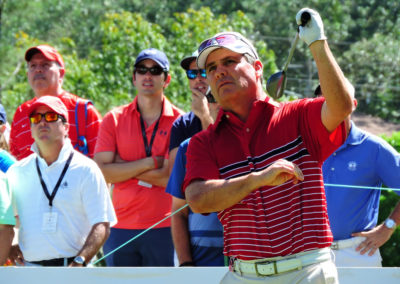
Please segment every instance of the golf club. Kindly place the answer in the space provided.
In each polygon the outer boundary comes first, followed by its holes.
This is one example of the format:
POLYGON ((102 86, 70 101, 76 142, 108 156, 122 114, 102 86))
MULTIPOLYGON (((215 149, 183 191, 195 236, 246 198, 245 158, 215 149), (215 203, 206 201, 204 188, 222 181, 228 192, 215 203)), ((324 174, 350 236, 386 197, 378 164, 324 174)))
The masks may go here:
MULTIPOLYGON (((283 94, 286 86, 286 72, 288 68, 290 62, 293 56, 299 37, 299 32, 298 30, 295 37, 292 42, 288 57, 282 71, 275 73, 269 77, 266 84, 266 88, 268 93, 272 98, 276 99, 280 98, 283 94)), ((308 12, 304 12, 301 16, 301 26, 305 26, 311 18, 310 14, 308 12)))

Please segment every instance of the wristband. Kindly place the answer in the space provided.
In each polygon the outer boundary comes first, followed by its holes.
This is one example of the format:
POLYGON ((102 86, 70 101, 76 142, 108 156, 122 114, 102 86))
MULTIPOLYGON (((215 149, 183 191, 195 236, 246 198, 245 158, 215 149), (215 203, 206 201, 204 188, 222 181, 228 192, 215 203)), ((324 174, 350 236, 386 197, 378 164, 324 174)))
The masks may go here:
POLYGON ((179 267, 190 266, 195 266, 195 265, 193 261, 185 261, 187 262, 183 262, 183 263, 179 265, 179 267))
POLYGON ((157 160, 155 156, 151 156, 154 162, 154 165, 155 169, 158 169, 158 164, 157 160))

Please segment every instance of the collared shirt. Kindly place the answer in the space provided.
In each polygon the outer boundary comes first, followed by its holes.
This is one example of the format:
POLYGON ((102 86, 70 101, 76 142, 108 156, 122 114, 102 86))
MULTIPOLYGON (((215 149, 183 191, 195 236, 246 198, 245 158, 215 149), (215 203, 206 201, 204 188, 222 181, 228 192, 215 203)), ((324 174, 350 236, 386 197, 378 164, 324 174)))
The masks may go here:
MULTIPOLYGON (((113 191, 113 202, 118 218, 118 223, 114 228, 131 229, 145 229, 169 215, 171 210, 171 196, 164 192, 166 188, 152 185, 150 188, 140 184, 136 177, 122 182, 115 183, 113 191)), ((137 107, 137 97, 130 104, 118 107, 106 114, 101 125, 97 143, 95 153, 104 152, 112 152, 116 153, 125 161, 133 161, 145 158, 146 154, 142 134, 140 122, 140 113, 137 107)), ((152 147, 152 156, 166 156, 168 152, 171 125, 183 112, 173 105, 164 97, 163 104, 163 110, 159 123, 152 147)), ((147 141, 150 141, 156 122, 146 128, 147 141)), ((156 226, 156 228, 166 227, 170 227, 170 219, 169 219, 156 226)))
MULTIPOLYGON (((384 184, 389 187, 396 188, 400 188, 400 154, 384 140, 378 137, 361 130, 352 122, 351 130, 347 139, 344 144, 331 155, 323 164, 323 169, 324 183, 332 184, 375 187, 380 188, 384 184)), ((326 186, 326 195, 328 207, 328 214, 334 239, 339 240, 350 238, 352 233, 370 230, 376 226, 378 219, 379 208, 380 190, 326 186)))
POLYGON ((0 170, 4 173, 6 173, 10 166, 16 162, 15 158, 5 150, 1 149, 0 150, 0 170))
POLYGON ((48 166, 45 160, 40 157, 35 142, 32 146, 33 154, 11 166, 7 173, 8 180, 13 194, 13 203, 20 219, 19 245, 26 261, 35 261, 75 256, 83 246, 93 225, 100 222, 109 222, 111 226, 116 223, 116 218, 106 183, 100 169, 94 161, 73 149, 71 142, 67 139, 55 162, 48 166), (74 150, 74 155, 56 194, 51 208, 41 185, 36 166, 36 157, 44 181, 51 195, 70 154, 74 150), (45 213, 57 213, 56 232, 46 232, 43 227, 45 213))
MULTIPOLYGON (((36 101, 36 97, 26 102, 25 102, 18 107, 14 115, 10 135, 10 153, 19 160, 28 156, 32 153, 31 146, 34 141, 31 135, 30 124, 28 110, 32 104, 36 101)), ((94 150, 101 121, 101 116, 97 110, 95 109, 93 105, 89 104, 87 108, 87 114, 85 134, 88 146, 88 156, 93 157, 94 150)), ((76 103, 79 97, 64 91, 59 97, 65 105, 68 111, 69 137, 72 141, 72 145, 76 145, 78 136, 76 126, 77 128, 77 123, 75 120, 75 111, 76 103)))
POLYGON ((6 176, 3 172, 0 172, 0 224, 15 225, 16 223, 13 210, 11 203, 11 193, 6 176))
POLYGON ((255 190, 238 203, 217 213, 224 229, 224 254, 246 260, 283 256, 330 246, 332 237, 329 227, 323 184, 321 167, 324 160, 344 141, 345 131, 343 122, 333 133, 328 133, 321 120, 321 109, 324 99, 306 99, 282 104, 278 104, 267 98, 267 100, 255 102, 245 123, 232 113, 220 111, 216 123, 192 138, 187 153, 187 172, 184 183, 184 189, 192 180, 229 179, 262 170, 278 159, 286 159, 297 164, 304 174, 304 181, 294 184, 290 181, 278 186, 265 186, 255 190))
MULTIPOLYGON (((205 215, 192 212, 189 207, 188 226, 188 233, 190 237, 192 260, 196 266, 224 266, 223 247, 223 229, 221 224, 219 221, 216 213, 212 213, 205 215)), ((179 199, 185 199, 184 193, 182 191, 182 185, 186 171, 186 155, 187 149, 190 139, 187 139, 179 146, 171 175, 167 185, 166 192, 179 199)))
POLYGON ((171 135, 170 139, 169 152, 173 149, 178 147, 182 142, 191 137, 202 130, 201 120, 191 111, 177 118, 174 122, 171 129, 171 135))

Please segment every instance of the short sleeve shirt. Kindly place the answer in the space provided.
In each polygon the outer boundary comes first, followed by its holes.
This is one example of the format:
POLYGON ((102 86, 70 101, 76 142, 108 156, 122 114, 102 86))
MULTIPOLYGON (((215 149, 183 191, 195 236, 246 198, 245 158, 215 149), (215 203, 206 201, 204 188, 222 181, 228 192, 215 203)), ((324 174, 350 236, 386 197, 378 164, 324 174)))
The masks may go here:
POLYGON ((16 223, 13 212, 13 209, 11 201, 11 191, 6 177, 4 173, 0 171, 0 224, 2 224, 15 225, 16 223))
MULTIPOLYGON (((171 207, 171 196, 164 192, 166 188, 152 185, 150 188, 141 184, 137 178, 132 178, 125 181, 114 184, 113 195, 113 203, 117 214, 118 222, 115 228, 130 229, 145 229, 164 218, 170 213, 171 207)), ((117 153, 124 161, 133 161, 145 158, 146 154, 142 134, 140 120, 140 113, 137 107, 137 97, 130 104, 118 107, 106 114, 101 125, 95 152, 112 152, 117 153)), ((183 112, 173 105, 164 97, 163 109, 152 147, 152 156, 165 156, 168 154, 171 125, 175 120, 183 112)), ((147 141, 150 141, 156 122, 146 128, 147 141)), ((169 227, 170 223, 169 219, 155 227, 169 227)))
POLYGON ((202 130, 202 125, 200 119, 191 111, 177 118, 172 125, 170 141, 169 150, 170 151, 175 148, 179 147, 182 142, 191 137, 202 130))
POLYGON ((260 171, 266 168, 278 159, 286 159, 298 165, 304 174, 305 180, 295 185, 290 181, 278 186, 265 186, 255 190, 237 204, 218 213, 219 218, 224 228, 224 254, 246 260, 283 256, 330 246, 332 240, 327 213, 321 166, 324 160, 338 147, 343 143, 345 136, 344 122, 332 134, 327 131, 321 120, 321 110, 324 98, 306 99, 280 104, 268 99, 255 102, 246 123, 242 121, 232 113, 220 111, 216 123, 206 130, 195 135, 191 140, 187 154, 187 172, 184 183, 184 189, 193 180, 229 179, 260 171))
MULTIPOLYGON (((189 207, 188 225, 188 229, 190 237, 192 259, 196 266, 224 266, 223 247, 223 230, 216 213, 212 213, 205 215, 192 212, 189 207)), ((174 165, 166 190, 166 192, 177 198, 185 199, 182 189, 182 184, 185 176, 186 156, 187 149, 190 139, 187 139, 179 146, 174 165)))
POLYGON ((83 246, 93 225, 102 222, 109 222, 111 226, 116 223, 116 216, 112 204, 107 185, 101 171, 95 162, 82 154, 74 150, 68 138, 59 154, 58 159, 49 166, 38 154, 38 149, 34 143, 32 147, 34 153, 11 166, 7 173, 8 180, 13 196, 13 204, 20 220, 19 245, 26 261, 34 261, 75 256, 83 246), (51 205, 43 190, 38 174, 36 160, 49 193, 52 193, 72 151, 74 154, 51 205), (51 212, 56 214, 56 225, 53 230, 46 230, 45 221, 46 214, 51 212))
MULTIPOLYGON (((326 191, 326 196, 328 208, 328 214, 330 221, 332 233, 335 240, 340 240, 350 238, 352 233, 364 231, 368 231, 375 227, 378 221, 379 205, 381 190, 362 188, 363 187, 374 187, 379 188, 384 184, 389 187, 394 188, 400 188, 400 154, 383 139, 365 132, 352 123, 350 132, 344 144, 331 155, 323 164, 323 174, 326 191), (346 188, 345 185, 358 186, 361 188, 346 188)), ((396 194, 400 194, 397 190, 396 194)))

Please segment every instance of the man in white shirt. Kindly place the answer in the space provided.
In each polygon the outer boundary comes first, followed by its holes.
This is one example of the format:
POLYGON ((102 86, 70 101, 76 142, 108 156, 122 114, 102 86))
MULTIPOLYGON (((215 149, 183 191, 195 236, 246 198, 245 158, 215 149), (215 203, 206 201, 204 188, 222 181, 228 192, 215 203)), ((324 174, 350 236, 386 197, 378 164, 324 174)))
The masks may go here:
POLYGON ((32 135, 35 141, 32 147, 33 154, 13 165, 7 173, 10 186, 13 193, 13 203, 20 219, 19 244, 12 247, 10 255, 11 262, 28 265, 57 266, 85 266, 98 251, 109 236, 110 226, 116 223, 116 218, 105 180, 97 164, 74 149, 68 136, 68 113, 67 109, 61 100, 54 96, 43 96, 35 101, 28 110, 32 135))

